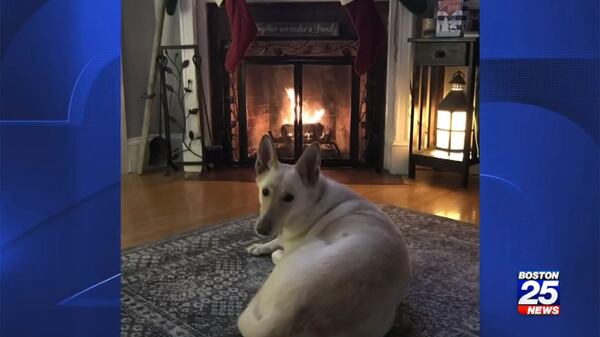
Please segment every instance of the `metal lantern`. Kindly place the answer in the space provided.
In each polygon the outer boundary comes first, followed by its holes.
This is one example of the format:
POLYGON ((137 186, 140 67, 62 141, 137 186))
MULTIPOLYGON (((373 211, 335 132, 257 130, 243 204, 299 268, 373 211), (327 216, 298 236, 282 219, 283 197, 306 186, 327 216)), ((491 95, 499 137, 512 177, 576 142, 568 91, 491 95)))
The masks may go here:
POLYGON ((436 149, 443 150, 449 152, 462 152, 464 149, 465 133, 467 129, 466 123, 467 119, 467 111, 468 101, 464 89, 466 83, 464 79, 464 75, 461 71, 457 71, 450 82, 451 86, 451 90, 446 97, 442 100, 438 106, 436 129, 436 149))

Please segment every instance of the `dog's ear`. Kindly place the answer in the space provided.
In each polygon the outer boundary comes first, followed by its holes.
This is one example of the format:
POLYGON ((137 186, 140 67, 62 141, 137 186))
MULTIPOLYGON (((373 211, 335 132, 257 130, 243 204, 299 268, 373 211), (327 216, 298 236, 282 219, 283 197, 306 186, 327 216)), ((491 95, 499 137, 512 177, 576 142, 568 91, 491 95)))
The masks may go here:
POLYGON ((320 173, 320 167, 321 157, 319 144, 315 142, 310 145, 303 153, 296 164, 295 168, 299 174, 302 179, 304 183, 310 186, 314 185, 318 181, 320 173))
POLYGON ((274 145, 270 136, 265 134, 261 139, 258 150, 256 159, 255 168, 257 175, 259 175, 270 169, 277 168, 278 162, 276 155, 276 151, 274 145))

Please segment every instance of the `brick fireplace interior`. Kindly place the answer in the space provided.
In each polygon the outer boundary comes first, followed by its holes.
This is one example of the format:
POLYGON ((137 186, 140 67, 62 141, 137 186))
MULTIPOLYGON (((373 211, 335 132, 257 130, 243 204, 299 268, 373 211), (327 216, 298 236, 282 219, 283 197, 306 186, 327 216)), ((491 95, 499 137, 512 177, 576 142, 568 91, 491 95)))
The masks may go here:
MULTIPOLYGON (((355 73, 352 66, 357 44, 355 32, 344 8, 337 2, 311 3, 291 3, 249 4, 252 12, 258 24, 279 23, 320 23, 338 25, 338 32, 331 36, 303 36, 299 34, 272 36, 259 36, 247 53, 242 63, 234 73, 227 74, 222 64, 231 38, 225 11, 212 4, 208 5, 208 25, 209 29, 211 97, 212 104, 211 119, 214 137, 213 142, 223 147, 226 165, 249 165, 253 163, 260 138, 265 134, 270 134, 275 142, 278 156, 281 161, 293 162, 310 143, 318 142, 321 148, 323 164, 329 166, 368 166, 381 170, 385 119, 386 51, 382 51, 378 60, 368 73, 360 76, 355 73)), ((383 19, 387 18, 387 2, 377 4, 383 19)))

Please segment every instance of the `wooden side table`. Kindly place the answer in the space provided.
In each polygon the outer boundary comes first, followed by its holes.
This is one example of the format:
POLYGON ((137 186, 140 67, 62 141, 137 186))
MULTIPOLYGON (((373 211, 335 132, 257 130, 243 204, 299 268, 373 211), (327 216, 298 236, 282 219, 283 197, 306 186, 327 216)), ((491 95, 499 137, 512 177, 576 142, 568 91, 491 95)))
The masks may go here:
POLYGON ((411 109, 409 155, 409 178, 415 178, 415 167, 419 165, 445 171, 456 172, 462 174, 462 186, 467 187, 470 167, 479 163, 479 106, 478 102, 479 76, 479 38, 412 38, 408 41, 414 44, 414 67, 411 88, 412 104, 411 109), (460 91, 465 100, 463 109, 454 115, 445 111, 448 104, 444 104, 444 84, 451 81, 445 77, 445 67, 467 66, 464 88, 457 84, 452 84, 454 91, 460 91), (441 115, 440 102, 445 108, 441 115))

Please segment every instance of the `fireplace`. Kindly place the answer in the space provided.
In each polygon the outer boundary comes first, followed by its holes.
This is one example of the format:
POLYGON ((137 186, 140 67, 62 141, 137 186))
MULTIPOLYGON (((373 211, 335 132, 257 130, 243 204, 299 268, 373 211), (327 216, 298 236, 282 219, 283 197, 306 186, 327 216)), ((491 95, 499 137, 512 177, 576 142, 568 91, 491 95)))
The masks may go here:
POLYGON ((297 158, 301 149, 314 142, 319 142, 324 159, 350 159, 351 143, 356 141, 351 129, 352 105, 353 74, 351 65, 345 64, 340 61, 337 65, 333 59, 330 64, 324 61, 317 64, 298 61, 294 63, 264 64, 248 62, 244 67, 246 102, 245 108, 246 128, 241 130, 240 137, 247 139, 247 156, 254 159, 261 136, 267 132, 271 135, 276 145, 278 157, 284 159, 297 158), (296 80, 295 75, 301 77, 296 80))
POLYGON ((226 22, 218 21, 220 10, 209 11, 209 27, 215 27, 209 35, 211 48, 211 72, 212 124, 216 137, 214 141, 223 146, 227 163, 231 165, 251 165, 255 159, 260 138, 265 134, 270 134, 274 141, 278 157, 282 162, 294 162, 308 145, 317 141, 321 149, 322 161, 325 166, 350 166, 367 165, 381 169, 383 138, 385 94, 385 52, 369 74, 358 76, 352 68, 357 43, 353 28, 343 8, 338 3, 306 4, 252 4, 250 8, 259 24, 268 20, 281 23, 296 20, 301 26, 317 20, 331 32, 335 26, 336 36, 260 36, 249 49, 242 63, 234 73, 229 74, 224 71, 222 64, 230 42, 226 32, 218 32, 227 28, 226 22), (321 13, 321 17, 313 18, 315 12, 321 13))
MULTIPOLYGON (((319 143, 323 161, 330 164, 350 165, 359 161, 358 155, 361 138, 359 133, 360 123, 360 106, 361 78, 354 73, 352 66, 352 57, 343 55, 342 46, 352 47, 354 42, 324 41, 291 41, 285 42, 279 41, 274 45, 282 45, 290 49, 302 48, 314 51, 318 56, 292 56, 270 55, 253 56, 253 50, 249 51, 249 55, 237 71, 237 81, 232 81, 237 90, 231 90, 238 96, 238 106, 232 109, 233 117, 239 119, 239 124, 233 133, 239 135, 239 147, 234 147, 235 155, 242 161, 250 161, 255 158, 260 138, 267 133, 271 135, 275 143, 278 156, 282 161, 293 161, 299 157, 305 147, 315 142, 319 143), (321 47, 327 51, 321 51, 321 47)), ((256 48, 263 50, 268 42, 258 42, 256 48)), ((285 49, 274 53, 286 53, 285 49)))

